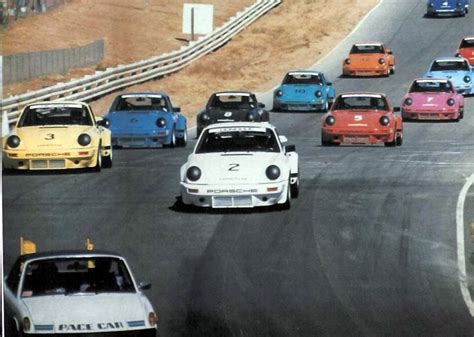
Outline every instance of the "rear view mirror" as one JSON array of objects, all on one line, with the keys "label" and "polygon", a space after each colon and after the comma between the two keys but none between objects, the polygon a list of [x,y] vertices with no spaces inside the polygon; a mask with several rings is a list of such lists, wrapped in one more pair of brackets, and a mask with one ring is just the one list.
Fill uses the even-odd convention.
[{"label": "rear view mirror", "polygon": [[288,153],[292,152],[296,152],[296,146],[294,145],[289,145],[285,146],[285,152]]}]

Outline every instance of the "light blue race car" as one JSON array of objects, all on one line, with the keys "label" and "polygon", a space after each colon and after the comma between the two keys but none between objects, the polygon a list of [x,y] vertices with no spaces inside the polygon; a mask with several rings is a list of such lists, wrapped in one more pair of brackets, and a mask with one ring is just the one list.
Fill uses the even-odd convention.
[{"label": "light blue race car", "polygon": [[159,92],[144,92],[142,93],[128,93],[117,96],[112,104],[110,109],[104,119],[112,133],[112,146],[117,147],[165,147],[186,146],[187,138],[186,117],[180,113],[181,109],[173,106],[169,98],[166,94]]},{"label": "light blue race car", "polygon": [[320,111],[327,112],[334,100],[335,94],[335,89],[332,83],[327,80],[322,72],[314,71],[290,71],[285,76],[281,85],[273,92],[273,111]]},{"label": "light blue race car", "polygon": [[450,80],[453,84],[457,92],[466,95],[474,94],[473,78],[474,76],[473,70],[466,59],[458,57],[448,57],[446,58],[438,58],[433,61],[428,72],[423,76],[427,78],[445,78]]},{"label": "light blue race car", "polygon": [[427,9],[426,16],[430,17],[437,16],[464,16],[468,13],[470,0],[427,0]]}]

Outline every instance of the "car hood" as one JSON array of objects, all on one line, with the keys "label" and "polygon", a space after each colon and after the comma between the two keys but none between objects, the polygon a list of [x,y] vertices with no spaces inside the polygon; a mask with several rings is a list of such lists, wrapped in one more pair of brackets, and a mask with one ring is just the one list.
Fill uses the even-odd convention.
[{"label": "car hood", "polygon": [[425,107],[430,108],[428,107],[444,106],[447,104],[447,100],[450,98],[456,99],[456,95],[454,93],[440,92],[433,93],[427,92],[422,93],[409,93],[405,98],[411,98],[413,102],[410,107]]},{"label": "car hood", "polygon": [[249,113],[257,114],[257,108],[239,109],[218,108],[212,107],[214,108],[207,108],[206,113],[210,118],[212,122],[227,121],[248,121],[247,117]]},{"label": "car hood", "polygon": [[[336,118],[335,127],[356,127],[358,128],[371,127],[369,128],[376,127],[384,128],[380,125],[379,121],[382,116],[388,116],[392,121],[394,116],[386,111],[366,110],[355,110],[351,111],[343,110],[337,110],[330,113]],[[323,120],[325,119],[327,115],[323,116]]]},{"label": "car hood", "polygon": [[122,131],[141,130],[145,130],[156,129],[157,125],[156,123],[159,118],[164,118],[168,123],[169,121],[170,113],[162,111],[122,111],[118,112],[111,112],[104,116],[110,120],[110,129],[112,132]]},{"label": "car hood", "polygon": [[470,76],[472,79],[472,73],[469,71],[459,71],[453,70],[451,71],[431,71],[427,73],[426,73],[424,77],[430,78],[446,78],[450,80],[456,86],[458,86],[462,84],[467,84],[463,81],[465,76]]},{"label": "car hood", "polygon": [[129,329],[131,322],[135,322],[131,325],[138,325],[138,321],[144,321],[141,328],[145,328],[147,314],[145,308],[138,294],[92,294],[41,296],[22,299],[30,314],[33,326],[42,326],[44,330],[46,325],[53,326],[54,331],[59,332],[72,332],[80,326],[89,331],[102,331],[123,329]]},{"label": "car hood", "polygon": [[375,64],[380,65],[379,63],[379,59],[381,58],[385,58],[385,55],[380,53],[374,53],[372,54],[351,54],[350,53],[349,58],[351,61],[351,65],[353,65],[358,66],[356,65],[372,64],[377,63]]},{"label": "car hood", "polygon": [[51,149],[59,149],[78,148],[82,147],[78,143],[78,136],[83,133],[89,134],[93,139],[94,133],[94,127],[90,126],[73,125],[65,126],[45,126],[25,127],[21,127],[14,130],[13,134],[16,134],[20,139],[21,143],[18,149],[27,150],[37,150],[41,151]]},{"label": "car hood", "polygon": [[195,165],[201,169],[201,178],[195,183],[202,184],[226,184],[233,185],[255,183],[266,183],[270,182],[265,173],[268,166],[272,165],[276,165],[281,169],[281,174],[278,181],[288,179],[288,173],[285,162],[285,155],[282,153],[256,152],[238,152],[234,153],[221,153],[193,154],[189,156],[185,169]]},{"label": "car hood", "polygon": [[308,98],[316,100],[318,98],[314,95],[318,91],[325,92],[325,87],[321,85],[296,84],[283,84],[276,90],[280,90],[284,93],[279,99],[294,99],[303,98],[308,99]]}]

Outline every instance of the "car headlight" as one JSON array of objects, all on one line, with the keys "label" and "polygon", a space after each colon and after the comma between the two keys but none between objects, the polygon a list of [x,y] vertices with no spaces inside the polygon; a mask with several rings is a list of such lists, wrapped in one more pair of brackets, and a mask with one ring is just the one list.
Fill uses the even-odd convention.
[{"label": "car headlight", "polygon": [[350,63],[351,65],[351,61],[348,57],[346,60],[345,58],[345,64],[349,65]]},{"label": "car headlight", "polygon": [[449,106],[453,106],[455,104],[455,100],[451,98],[450,97],[447,101],[447,103]]},{"label": "car headlight", "polygon": [[11,135],[13,136],[8,137],[7,141],[7,145],[11,148],[16,148],[20,145],[20,141],[21,142],[19,137],[15,135]]},{"label": "car headlight", "polygon": [[29,318],[28,317],[24,317],[22,323],[22,327],[23,331],[27,332],[30,331],[31,327],[31,322]]},{"label": "car headlight", "polygon": [[459,1],[457,4],[458,7],[461,7],[462,5],[461,1],[460,3]]},{"label": "car headlight", "polygon": [[383,65],[384,63],[385,65],[385,60],[382,58],[381,58],[378,60],[379,64]]},{"label": "car headlight", "polygon": [[282,90],[278,90],[277,92],[276,90],[276,96],[278,97],[282,97],[283,95],[283,91]]},{"label": "car headlight", "polygon": [[196,181],[200,179],[201,175],[201,171],[198,167],[194,166],[189,167],[186,174],[187,179],[191,181]]},{"label": "car headlight", "polygon": [[275,180],[279,178],[281,172],[280,171],[279,167],[275,165],[270,165],[266,170],[266,174],[267,178],[271,180]]},{"label": "car headlight", "polygon": [[379,121],[382,126],[386,126],[389,125],[390,121],[390,119],[386,116],[382,116],[379,120]]},{"label": "car headlight", "polygon": [[471,82],[471,77],[469,76],[465,76],[464,78],[464,82],[469,83]]},{"label": "car headlight", "polygon": [[158,319],[157,315],[153,312],[150,312],[148,316],[148,320],[151,327],[152,325],[152,327],[157,325]]},{"label": "car headlight", "polygon": [[411,105],[413,104],[413,100],[410,98],[406,98],[404,102],[405,105]]},{"label": "car headlight", "polygon": [[336,121],[335,117],[331,115],[329,116],[327,116],[325,120],[325,123],[330,126],[334,125]]},{"label": "car headlight", "polygon": [[315,96],[319,98],[320,97],[322,96],[322,92],[318,90],[318,91],[315,92]]},{"label": "car headlight", "polygon": [[434,7],[434,3],[430,3],[429,5],[430,7]]},{"label": "car headlight", "polygon": [[166,125],[166,120],[164,118],[160,118],[156,121],[156,125],[161,128],[165,127]]},{"label": "car headlight", "polygon": [[83,133],[78,136],[78,143],[82,146],[86,146],[90,144],[92,140],[90,136],[87,134]]},{"label": "car headlight", "polygon": [[256,117],[255,116],[253,113],[249,113],[247,116],[247,120],[250,121],[254,121]]},{"label": "car headlight", "polygon": [[210,116],[206,113],[201,114],[201,117],[200,117],[202,121],[206,122],[210,120]]}]

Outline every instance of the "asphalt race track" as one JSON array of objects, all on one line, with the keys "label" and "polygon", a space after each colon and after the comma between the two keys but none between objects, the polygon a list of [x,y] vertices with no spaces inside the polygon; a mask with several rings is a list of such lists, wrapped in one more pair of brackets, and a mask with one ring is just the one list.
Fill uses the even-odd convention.
[{"label": "asphalt race track", "polygon": [[[152,289],[147,293],[160,318],[159,336],[328,336],[473,337],[474,325],[461,293],[458,274],[456,223],[456,206],[459,194],[466,180],[474,171],[474,96],[466,100],[465,118],[459,123],[406,123],[403,147],[349,146],[321,148],[320,143],[320,114],[271,114],[271,120],[300,153],[301,190],[290,211],[277,210],[186,212],[175,206],[179,191],[179,168],[194,145],[195,139],[185,149],[119,150],[114,151],[114,168],[97,173],[24,174],[8,176],[3,179],[5,270],[9,269],[19,253],[19,236],[35,240],[40,250],[83,248],[85,238],[91,238],[97,248],[116,251],[126,256],[138,280],[152,281]],[[384,91],[397,106],[412,79],[422,76],[435,56],[453,56],[461,37],[474,34],[474,9],[466,18],[424,19],[425,0],[385,0],[353,34],[317,66],[334,82],[337,91]],[[397,59],[396,75],[381,79],[340,79],[341,64],[353,42],[380,40],[392,48]],[[267,92],[262,99],[271,106],[271,96]]]}]

